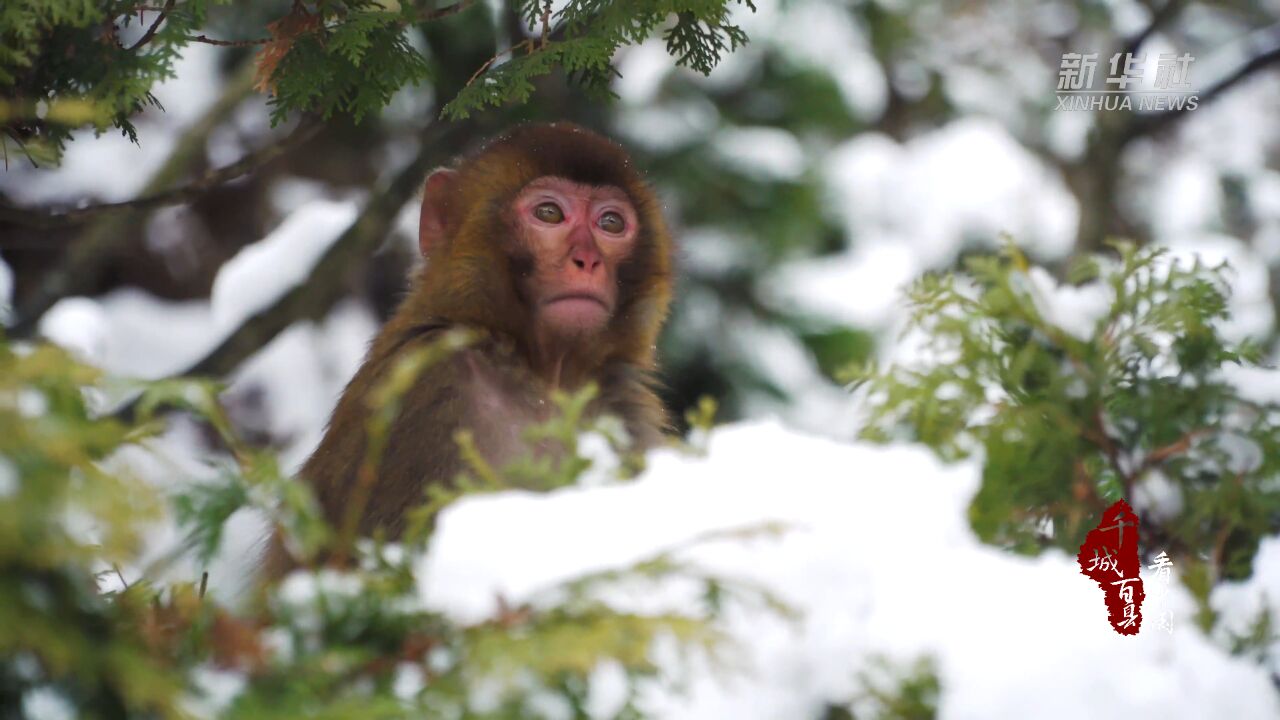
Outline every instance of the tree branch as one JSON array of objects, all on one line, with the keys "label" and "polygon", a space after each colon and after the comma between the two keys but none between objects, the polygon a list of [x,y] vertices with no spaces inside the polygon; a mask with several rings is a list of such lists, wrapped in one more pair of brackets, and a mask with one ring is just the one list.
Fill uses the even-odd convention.
[{"label": "tree branch", "polygon": [[1162,7],[1154,11],[1150,23],[1138,33],[1130,38],[1126,43],[1123,52],[1130,55],[1136,53],[1150,36],[1165,25],[1177,15],[1186,6],[1186,0],[1167,0]]},{"label": "tree branch", "polygon": [[417,193],[428,170],[446,157],[446,149],[452,147],[463,126],[455,124],[434,124],[422,140],[422,148],[413,161],[392,180],[385,189],[378,190],[357,218],[330,247],[314,267],[309,277],[279,298],[274,304],[253,314],[205,356],[180,374],[225,376],[296,321],[305,318],[318,319],[324,316],[343,295],[341,279],[352,267],[359,266],[385,237],[400,209]]},{"label": "tree branch", "polygon": [[444,18],[458,13],[470,7],[474,2],[474,0],[463,0],[453,5],[444,8],[426,9],[421,9],[416,17],[416,22],[424,22]]},{"label": "tree branch", "polygon": [[[442,8],[420,9],[414,17],[412,22],[427,22],[447,17],[459,13],[472,5],[475,0],[462,0],[456,4]],[[210,38],[202,34],[198,35],[185,37],[187,41],[226,47],[248,47],[270,43],[274,38],[264,38],[241,40],[222,40]]]},{"label": "tree branch", "polygon": [[202,34],[195,36],[187,36],[185,39],[190,42],[197,42],[211,45],[227,47],[247,47],[264,44],[271,42],[272,38],[266,38],[243,40],[222,40],[210,38]]},{"label": "tree branch", "polygon": [[168,0],[160,11],[159,16],[142,37],[127,50],[133,51],[151,41],[175,4],[176,0]]},{"label": "tree branch", "polygon": [[[92,287],[100,276],[103,265],[137,237],[137,231],[127,222],[130,217],[127,213],[107,212],[85,227],[75,238],[58,264],[43,275],[39,287],[17,306],[16,320],[8,332],[15,337],[22,337],[33,331],[41,315],[60,299]],[[253,63],[245,62],[229,80],[222,94],[198,121],[185,130],[167,159],[148,179],[140,193],[145,196],[162,193],[190,173],[192,167],[204,162],[206,145],[210,133],[227,119],[252,91]]]},{"label": "tree branch", "polygon": [[136,211],[193,201],[204,193],[227,182],[255,171],[264,165],[313,137],[322,126],[317,122],[303,122],[284,140],[266,146],[246,155],[236,162],[210,171],[186,185],[126,201],[98,204],[61,212],[20,208],[13,206],[0,205],[0,221],[41,229],[58,228],[85,222],[103,214],[127,210]]},{"label": "tree branch", "polygon": [[[1280,25],[1274,25],[1260,33],[1271,41],[1256,40],[1253,45],[1267,45],[1266,49],[1259,51],[1248,60],[1198,95],[1198,108],[1210,103],[1255,73],[1280,60]],[[1190,111],[1184,107],[1147,115],[1136,115],[1124,132],[1123,141],[1125,143],[1140,137],[1152,135],[1162,131],[1175,121],[1186,115]]]}]

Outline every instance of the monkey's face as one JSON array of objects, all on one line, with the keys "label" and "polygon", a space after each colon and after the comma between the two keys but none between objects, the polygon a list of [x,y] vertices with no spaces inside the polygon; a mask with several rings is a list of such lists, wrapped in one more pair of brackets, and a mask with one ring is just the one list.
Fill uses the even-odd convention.
[{"label": "monkey's face", "polygon": [[584,185],[559,177],[542,177],[526,185],[514,199],[515,222],[534,266],[524,291],[533,305],[538,329],[553,336],[570,337],[594,334],[604,329],[615,312],[618,299],[618,267],[632,251],[639,230],[638,215],[626,193],[617,187]]}]

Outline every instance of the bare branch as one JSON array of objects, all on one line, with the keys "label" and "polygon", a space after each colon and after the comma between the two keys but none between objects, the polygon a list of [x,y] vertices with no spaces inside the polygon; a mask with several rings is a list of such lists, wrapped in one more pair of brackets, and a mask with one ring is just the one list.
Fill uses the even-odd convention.
[{"label": "bare branch", "polygon": [[302,123],[284,140],[270,144],[243,157],[234,163],[212,170],[183,186],[126,201],[99,204],[60,212],[22,208],[0,205],[0,221],[42,229],[56,228],[85,222],[103,214],[128,210],[136,211],[193,201],[204,193],[229,181],[253,172],[314,136],[322,126],[315,121]]},{"label": "bare branch", "polygon": [[187,36],[185,39],[191,42],[197,42],[211,45],[229,47],[247,47],[264,44],[271,42],[272,38],[265,38],[245,40],[221,40],[210,38],[202,34],[195,36]]},{"label": "bare branch", "polygon": [[474,2],[474,0],[463,0],[453,5],[442,8],[426,10],[421,10],[415,19],[420,22],[439,19],[456,14],[470,7]]},{"label": "bare branch", "polygon": [[[1238,84],[1274,63],[1280,62],[1280,25],[1274,25],[1259,33],[1262,39],[1255,39],[1250,44],[1261,45],[1265,47],[1235,69],[1220,79],[1203,92],[1198,94],[1198,108],[1212,102]],[[1164,130],[1175,121],[1186,115],[1189,110],[1185,107],[1147,115],[1136,115],[1124,132],[1123,142],[1128,142],[1139,137],[1152,135]]]},{"label": "bare branch", "polygon": [[172,9],[175,4],[176,0],[168,0],[160,11],[159,16],[142,37],[127,50],[133,51],[144,45],[152,40],[156,34],[160,26],[165,20],[168,14]]},{"label": "bare branch", "polygon": [[[8,331],[14,337],[22,337],[33,331],[41,315],[60,299],[92,288],[101,276],[103,266],[124,249],[138,236],[128,221],[131,215],[121,212],[106,212],[77,234],[56,266],[44,273],[37,288],[23,299],[16,308],[15,321]],[[199,119],[184,131],[163,164],[152,173],[139,193],[144,196],[160,193],[175,186],[205,160],[205,150],[210,133],[228,119],[245,98],[252,93],[253,67],[251,62],[244,62],[225,86],[222,94]]]},{"label": "bare branch", "polygon": [[509,53],[514,57],[516,52],[523,49],[528,53],[533,53],[535,50],[535,41],[532,39],[526,39],[496,54],[485,62],[471,75],[466,84],[468,86],[472,84],[491,66],[498,60]]},{"label": "bare branch", "polygon": [[1126,42],[1123,52],[1130,55],[1136,53],[1152,34],[1163,27],[1177,15],[1186,6],[1186,0],[1167,0],[1163,6],[1154,11],[1150,23]]},{"label": "bare branch", "polygon": [[393,179],[386,188],[377,191],[357,218],[329,248],[315,266],[307,279],[282,296],[272,305],[252,315],[204,357],[179,374],[225,376],[297,320],[323,317],[343,295],[341,279],[353,267],[359,266],[384,239],[400,209],[416,195],[428,170],[443,159],[464,126],[457,124],[435,124],[422,141],[422,148],[412,162]]},{"label": "bare branch", "polygon": [[[472,5],[475,0],[463,0],[455,4],[444,8],[421,9],[414,17],[414,22],[425,22],[444,18],[459,13]],[[202,35],[188,36],[187,41],[226,47],[248,47],[270,43],[274,38],[263,38],[240,40],[221,40]]]}]

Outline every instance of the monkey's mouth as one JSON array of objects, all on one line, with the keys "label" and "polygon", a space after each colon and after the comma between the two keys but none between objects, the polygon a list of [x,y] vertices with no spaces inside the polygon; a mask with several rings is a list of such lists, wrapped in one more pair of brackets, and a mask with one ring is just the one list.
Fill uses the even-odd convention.
[{"label": "monkey's mouth", "polygon": [[573,292],[555,296],[545,303],[544,309],[550,320],[561,327],[581,329],[599,326],[607,319],[611,311],[608,303],[603,297],[589,292]]}]

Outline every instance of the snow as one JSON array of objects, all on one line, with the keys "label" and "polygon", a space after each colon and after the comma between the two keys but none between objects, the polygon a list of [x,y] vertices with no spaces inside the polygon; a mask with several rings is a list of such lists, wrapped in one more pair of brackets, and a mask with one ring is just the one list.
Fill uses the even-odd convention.
[{"label": "snow", "polygon": [[904,290],[917,276],[920,269],[917,258],[909,247],[869,237],[865,243],[860,243],[848,252],[832,258],[814,259],[791,263],[766,281],[763,289],[774,304],[782,307],[795,301],[801,306],[830,318],[863,328],[884,327],[891,321],[902,304]]},{"label": "snow", "polygon": [[[1009,233],[1021,247],[1037,257],[1062,257],[1071,248],[1076,230],[1077,208],[1061,180],[993,121],[966,118],[901,144],[881,134],[864,133],[832,150],[823,166],[833,212],[844,224],[853,246],[841,254],[789,263],[762,283],[765,296],[780,306],[790,305],[859,327],[883,330],[895,326],[900,318],[902,289],[924,271],[950,266],[969,243],[977,241],[991,247],[1002,233]],[[1096,299],[1087,294],[1064,301],[1089,304]],[[1060,287],[1054,294],[1069,296],[1075,291]],[[1068,313],[1063,322],[1072,324]]]},{"label": "snow", "polygon": [[0,257],[0,323],[7,322],[11,311],[15,278],[12,270],[4,260]]},{"label": "snow", "polygon": [[76,717],[76,709],[69,698],[62,692],[54,687],[42,686],[27,691],[22,698],[22,708],[23,716],[35,720],[71,720]]},{"label": "snow", "polygon": [[183,128],[191,124],[217,100],[220,81],[219,58],[225,55],[223,49],[193,43],[184,50],[174,69],[176,76],[154,86],[154,93],[165,111],[149,110],[135,119],[140,143],[135,144],[115,129],[109,129],[96,138],[93,129],[78,130],[66,149],[61,165],[56,168],[31,168],[28,163],[15,163],[7,172],[0,172],[0,189],[15,202],[23,205],[64,201],[68,198],[94,197],[104,201],[123,201],[136,196],[146,182],[170,155]]},{"label": "snow", "polygon": [[231,403],[243,393],[265,392],[261,410],[265,415],[265,425],[274,437],[283,439],[280,458],[284,472],[296,472],[320,440],[324,426],[342,390],[358,368],[370,339],[376,331],[376,322],[367,309],[353,301],[345,301],[337,306],[321,324],[299,323],[288,328],[237,370],[228,394]]},{"label": "snow", "polygon": [[18,475],[17,469],[11,461],[4,457],[0,457],[0,499],[6,499],[11,497],[18,492],[20,479]]},{"label": "snow", "polygon": [[639,105],[614,117],[614,130],[633,144],[655,152],[668,152],[691,144],[707,137],[719,124],[720,118],[718,109],[707,99],[698,97],[672,101],[659,105]]},{"label": "snow", "polygon": [[220,340],[221,336],[215,329],[208,303],[203,301],[175,302],[163,301],[135,288],[123,288],[96,299],[74,297],[61,300],[41,318],[39,329],[43,337],[77,352],[84,359],[115,375],[153,379],[179,372],[201,357]]},{"label": "snow", "polygon": [[1259,258],[1255,250],[1241,240],[1226,235],[1206,233],[1170,238],[1167,243],[1171,249],[1172,258],[1186,268],[1197,259],[1203,264],[1213,267],[1225,261],[1229,265],[1228,279],[1231,293],[1228,306],[1232,317],[1219,325],[1225,338],[1237,342],[1248,337],[1264,337],[1271,329],[1275,320],[1271,296],[1269,269]]},{"label": "snow", "polygon": [[724,161],[739,168],[744,173],[766,179],[797,181],[804,172],[808,164],[802,147],[791,133],[777,128],[754,127],[726,129],[718,133],[713,142],[713,148]]},{"label": "snow", "polygon": [[201,718],[213,718],[227,709],[248,685],[248,678],[244,673],[220,669],[209,663],[196,668],[192,675],[194,691],[183,698],[182,706],[184,711],[192,717]]},{"label": "snow", "polygon": [[663,82],[673,68],[673,63],[665,48],[665,43],[655,38],[620,51],[616,66],[620,74],[614,82],[612,88],[621,102],[638,105],[648,104],[654,101]]},{"label": "snow", "polygon": [[[856,24],[849,10],[834,3],[824,2],[791,4],[768,32],[767,39],[781,53],[796,63],[830,75],[834,79],[851,112],[868,122],[879,116],[887,104],[888,84],[880,65],[873,55],[864,29]],[[756,43],[758,35],[752,34],[752,42]]]},{"label": "snow", "polygon": [[1032,297],[1042,317],[1051,324],[1065,331],[1080,340],[1087,341],[1093,337],[1100,323],[1107,315],[1115,300],[1114,290],[1109,284],[1101,282],[1091,282],[1078,287],[1059,283],[1044,268],[1036,266],[1031,268],[1027,276],[1032,287]]},{"label": "snow", "polygon": [[270,305],[294,287],[306,281],[315,265],[333,243],[357,218],[358,208],[355,202],[315,200],[300,207],[292,213],[273,231],[263,239],[244,248],[221,267],[213,286],[212,305],[215,321],[224,328],[233,329],[244,320]]},{"label": "snow", "polygon": [[[1215,629],[1217,636],[1225,642],[1230,634],[1244,638],[1251,634],[1252,626],[1264,613],[1269,614],[1272,628],[1280,624],[1280,535],[1263,539],[1253,560],[1253,572],[1247,580],[1236,582],[1225,582],[1215,587],[1210,596],[1210,606],[1223,617],[1220,625]],[[1274,673],[1280,673],[1280,642],[1273,642],[1265,651],[1266,664]]]},{"label": "snow", "polygon": [[[722,428],[712,435],[705,458],[666,449],[651,455],[648,469],[636,482],[568,488],[548,494],[514,492],[466,499],[444,511],[429,554],[419,562],[419,590],[425,603],[461,622],[477,622],[494,615],[500,600],[544,606],[557,600],[556,586],[586,573],[622,568],[664,552],[711,575],[759,584],[801,613],[795,622],[750,602],[730,602],[720,622],[730,638],[732,669],[696,657],[688,663],[662,663],[662,672],[686,689],[680,693],[660,684],[645,686],[643,703],[660,718],[817,717],[825,702],[846,702],[856,694],[858,673],[876,656],[904,662],[926,655],[935,657],[942,686],[939,717],[984,718],[1275,717],[1280,707],[1265,671],[1246,660],[1231,657],[1195,629],[1193,599],[1175,582],[1168,603],[1175,616],[1172,635],[1149,628],[1137,637],[1120,637],[1107,624],[1102,599],[1071,558],[1054,551],[1032,560],[980,545],[968,527],[966,509],[980,475],[977,463],[943,466],[923,448],[830,442],[759,421]],[[602,597],[618,608],[646,612],[677,610],[697,613],[696,594],[685,583],[631,583],[602,590]]]},{"label": "snow", "polygon": [[950,263],[970,237],[991,241],[1000,233],[1010,233],[1020,244],[1046,256],[1061,256],[1071,248],[1076,228],[1076,205],[1058,176],[1026,150],[1001,126],[989,120],[970,118],[956,121],[900,145],[887,137],[873,133],[861,134],[832,151],[826,167],[834,193],[832,200],[855,238],[868,231],[883,233],[913,248],[926,268]]},{"label": "snow", "polygon": [[1254,367],[1231,365],[1226,365],[1222,370],[1223,376],[1226,381],[1233,385],[1243,398],[1260,403],[1280,403],[1280,372],[1273,367]]}]

